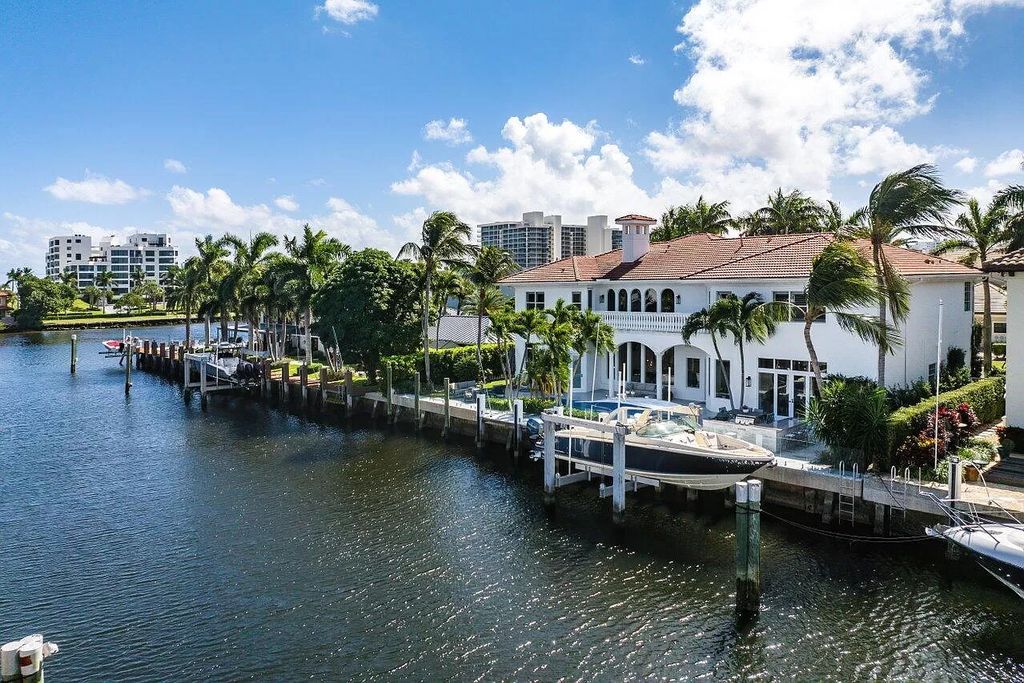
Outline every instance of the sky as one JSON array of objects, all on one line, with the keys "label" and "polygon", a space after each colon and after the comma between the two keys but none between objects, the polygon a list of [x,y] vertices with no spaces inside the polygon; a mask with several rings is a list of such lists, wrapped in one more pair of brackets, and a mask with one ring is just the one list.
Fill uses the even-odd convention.
[{"label": "sky", "polygon": [[1024,47],[1024,0],[768,0],[491,2],[367,0],[112,2],[39,2],[0,2],[0,274],[24,265],[41,273],[47,236],[73,233],[124,236],[138,230],[169,232],[187,257],[197,236],[212,233],[295,235],[306,221],[353,246],[398,250],[432,210],[451,209],[469,224],[518,218],[523,211],[540,210],[580,223],[589,214],[661,213],[669,206],[705,197],[741,211],[757,207],[777,186],[840,202],[848,212],[864,204],[869,190],[884,174],[923,162],[936,163],[946,182],[985,201],[1006,183],[1024,183]]}]

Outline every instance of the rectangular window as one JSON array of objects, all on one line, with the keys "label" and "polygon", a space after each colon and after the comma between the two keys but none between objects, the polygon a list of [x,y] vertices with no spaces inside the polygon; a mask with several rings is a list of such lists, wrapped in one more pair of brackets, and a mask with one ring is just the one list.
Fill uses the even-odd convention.
[{"label": "rectangular window", "polygon": [[773,359],[769,358],[758,358],[758,368],[774,368],[774,363]]},{"label": "rectangular window", "polygon": [[799,372],[809,372],[809,361],[793,361],[793,370]]},{"label": "rectangular window", "polygon": [[700,388],[700,359],[696,358],[686,358],[686,384],[687,388]]},{"label": "rectangular window", "polygon": [[526,309],[530,310],[534,309],[539,310],[543,310],[545,307],[545,292],[534,292],[528,291],[526,294]]},{"label": "rectangular window", "polygon": [[776,369],[782,369],[789,370],[791,367],[791,361],[787,359],[776,359],[775,364]]},{"label": "rectangular window", "polygon": [[934,387],[936,380],[936,363],[931,363],[928,367],[928,372],[929,384]]},{"label": "rectangular window", "polygon": [[578,310],[582,310],[582,293],[579,291],[573,291],[571,294],[572,307]]},{"label": "rectangular window", "polygon": [[720,363],[715,361],[716,375],[716,392],[715,394],[717,398],[729,398],[730,368],[730,361],[723,361]]},{"label": "rectangular window", "polygon": [[1005,322],[996,322],[992,324],[994,333],[1002,334],[1006,333],[1007,326]]},{"label": "rectangular window", "polygon": [[964,282],[964,311],[969,311],[972,309],[973,289],[973,283],[969,282]]},{"label": "rectangular window", "polygon": [[732,291],[716,291],[716,299],[719,300],[727,298],[730,298],[735,296]]}]

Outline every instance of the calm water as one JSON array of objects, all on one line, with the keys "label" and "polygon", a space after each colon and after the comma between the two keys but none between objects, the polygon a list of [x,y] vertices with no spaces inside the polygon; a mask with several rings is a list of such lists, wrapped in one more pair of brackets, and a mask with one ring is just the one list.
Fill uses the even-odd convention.
[{"label": "calm water", "polygon": [[555,520],[545,515],[533,466],[516,473],[500,458],[404,433],[316,425],[239,398],[214,397],[204,415],[196,402],[186,406],[174,385],[139,371],[129,399],[124,398],[118,363],[95,354],[108,331],[84,332],[78,376],[68,375],[69,334],[0,335],[0,639],[41,631],[63,649],[46,667],[51,681],[102,681],[303,679],[430,680],[690,678],[1024,680],[1024,605],[988,581],[949,570],[938,547],[863,549],[807,536],[765,519],[763,551],[764,611],[753,625],[739,625],[733,611],[731,518],[714,520],[645,507],[623,534],[608,532],[608,500],[598,500],[592,490],[568,492]]}]

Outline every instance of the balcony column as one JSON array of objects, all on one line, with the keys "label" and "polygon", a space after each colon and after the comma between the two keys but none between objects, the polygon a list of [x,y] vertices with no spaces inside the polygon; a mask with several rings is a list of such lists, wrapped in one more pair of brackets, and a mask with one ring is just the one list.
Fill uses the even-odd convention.
[{"label": "balcony column", "polygon": [[632,379],[632,345],[636,342],[627,342],[626,347],[626,367],[625,382],[628,384]]},{"label": "balcony column", "polygon": [[662,375],[663,369],[663,353],[655,352],[656,378],[656,398],[660,400],[662,399],[663,385],[663,379]]}]

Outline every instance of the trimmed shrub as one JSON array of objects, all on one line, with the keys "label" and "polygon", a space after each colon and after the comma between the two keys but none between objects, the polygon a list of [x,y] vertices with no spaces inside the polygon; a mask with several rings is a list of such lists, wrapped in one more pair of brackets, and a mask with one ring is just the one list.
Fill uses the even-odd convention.
[{"label": "trimmed shrub", "polygon": [[[940,406],[956,410],[964,403],[971,408],[981,424],[988,424],[999,420],[1005,412],[1005,379],[1001,377],[989,377],[966,385],[958,389],[942,393],[938,397]],[[918,434],[924,429],[935,409],[935,399],[931,398],[893,412],[889,419],[888,453],[891,459],[908,439]]]},{"label": "trimmed shrub", "polygon": [[[471,381],[480,379],[475,346],[468,346],[449,349],[430,349],[431,379],[436,383],[442,383],[446,376],[453,382]],[[389,356],[381,359],[382,367],[390,363],[393,369],[393,379],[395,383],[404,383],[413,381],[416,371],[423,371],[423,353]],[[485,376],[492,378],[502,375],[501,355],[496,344],[485,344],[481,346]]]}]

